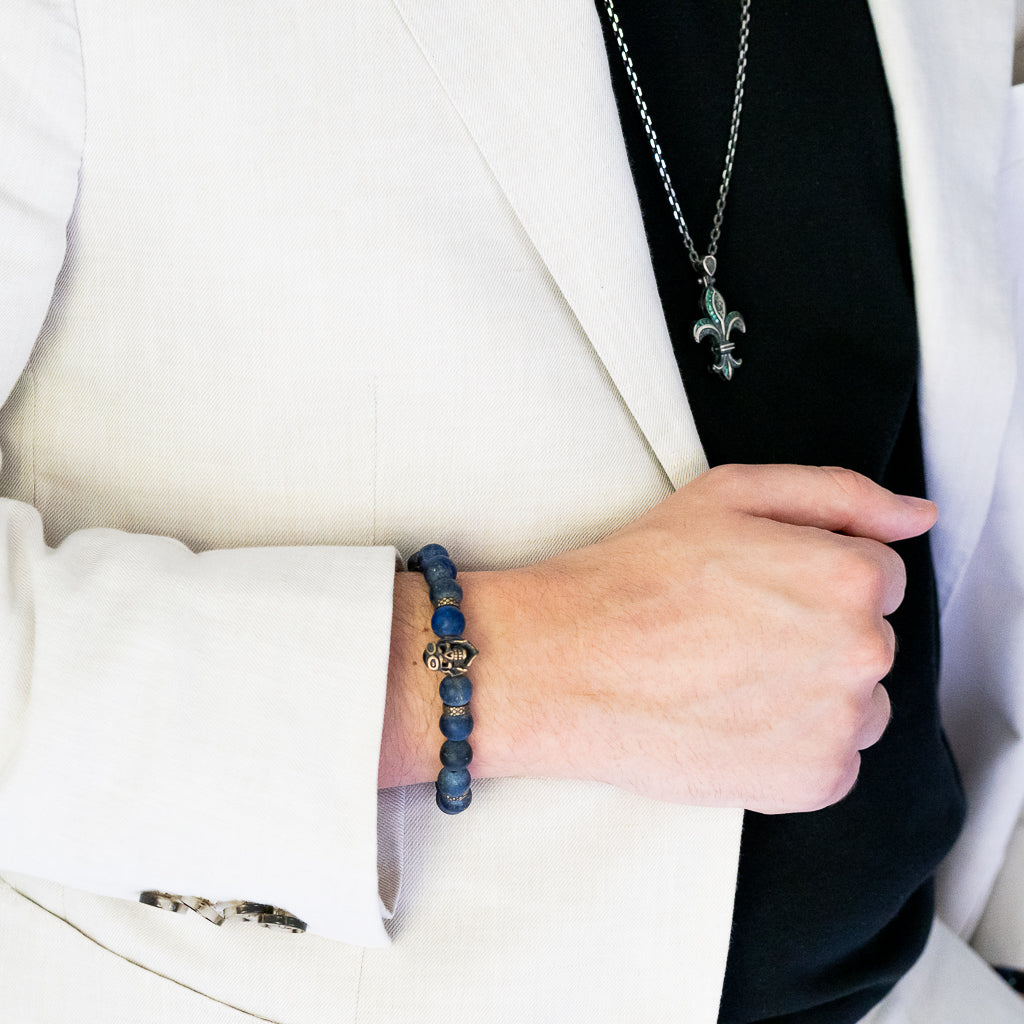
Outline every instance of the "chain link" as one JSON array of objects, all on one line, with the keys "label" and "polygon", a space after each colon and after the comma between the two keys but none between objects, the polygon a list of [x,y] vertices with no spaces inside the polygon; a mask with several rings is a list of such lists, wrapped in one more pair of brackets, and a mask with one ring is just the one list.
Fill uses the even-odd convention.
[{"label": "chain link", "polygon": [[[683,215],[633,64],[613,0],[605,0],[606,10],[653,156],[673,214],[694,270],[703,275],[707,268],[697,250]],[[741,115],[746,74],[751,0],[743,0],[742,4],[736,77],[730,129],[725,162],[707,252],[713,268],[719,242],[728,192],[732,176]]]}]

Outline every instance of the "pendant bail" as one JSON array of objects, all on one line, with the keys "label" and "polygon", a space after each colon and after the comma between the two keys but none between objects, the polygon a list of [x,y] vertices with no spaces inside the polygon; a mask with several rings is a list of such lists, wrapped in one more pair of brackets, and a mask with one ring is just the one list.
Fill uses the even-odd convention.
[{"label": "pendant bail", "polygon": [[717,266],[717,262],[715,256],[708,254],[699,262],[704,272],[702,280],[705,288],[709,288],[713,287]]}]

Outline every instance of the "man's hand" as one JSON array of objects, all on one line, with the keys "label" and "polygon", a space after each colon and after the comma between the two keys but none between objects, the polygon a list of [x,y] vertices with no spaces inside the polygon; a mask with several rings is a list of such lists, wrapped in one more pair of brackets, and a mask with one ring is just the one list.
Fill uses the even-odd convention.
[{"label": "man's hand", "polygon": [[[841,799],[857,780],[861,750],[878,741],[889,718],[889,697],[880,682],[892,665],[895,640],[884,617],[900,605],[905,584],[903,564],[886,543],[925,532],[935,521],[931,502],[899,498],[852,471],[794,466],[729,466],[713,470],[599,543],[517,571],[463,574],[468,633],[480,649],[474,698],[476,774],[528,774],[597,779],[662,800],[778,812],[815,810]],[[429,696],[406,706],[406,721],[434,722]],[[395,608],[410,621],[425,621],[430,609],[422,595],[420,610]],[[417,743],[429,742],[426,727],[417,724]],[[387,775],[382,757],[382,783],[411,780]]]}]

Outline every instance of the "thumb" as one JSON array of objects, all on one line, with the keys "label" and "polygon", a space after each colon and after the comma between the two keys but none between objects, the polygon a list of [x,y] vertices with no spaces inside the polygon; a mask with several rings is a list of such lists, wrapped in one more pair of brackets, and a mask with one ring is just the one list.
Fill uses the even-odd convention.
[{"label": "thumb", "polygon": [[888,543],[922,534],[933,526],[937,518],[937,507],[926,499],[897,495],[860,474],[844,468],[788,465],[722,467],[728,476],[726,486],[735,508],[753,515],[793,525],[808,526]]}]

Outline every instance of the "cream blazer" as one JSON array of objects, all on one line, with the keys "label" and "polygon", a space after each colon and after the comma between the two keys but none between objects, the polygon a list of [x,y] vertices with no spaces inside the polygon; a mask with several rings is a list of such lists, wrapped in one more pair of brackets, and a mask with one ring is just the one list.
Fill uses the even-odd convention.
[{"label": "cream blazer", "polygon": [[[662,318],[592,0],[467,5],[444,0],[305,1],[251,6],[205,0],[5,0],[0,20],[0,358],[4,584],[0,592],[0,866],[6,878],[0,959],[0,993],[29,1020],[115,1020],[113,992],[147,977],[145,1019],[234,1019],[241,1013],[281,1022],[360,1021],[714,1021],[728,942],[741,811],[665,806],[602,786],[525,778],[478,782],[472,813],[451,820],[435,812],[430,786],[375,792],[395,561],[426,541],[442,541],[466,570],[523,564],[599,538],[706,469]],[[966,931],[981,912],[1024,790],[1020,748],[1021,556],[1009,540],[1021,504],[1020,433],[1008,431],[1015,373],[1006,278],[997,255],[997,200],[1012,47],[1012,3],[877,1],[873,6],[900,134],[922,342],[922,399],[930,489],[944,512],[934,538],[948,649],[942,686],[972,802],[972,820],[951,861],[944,911]],[[277,903],[310,922],[305,937],[211,925],[132,903],[148,888]]]}]

